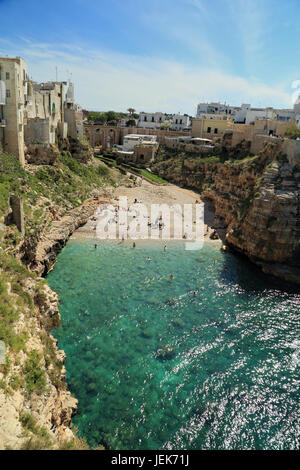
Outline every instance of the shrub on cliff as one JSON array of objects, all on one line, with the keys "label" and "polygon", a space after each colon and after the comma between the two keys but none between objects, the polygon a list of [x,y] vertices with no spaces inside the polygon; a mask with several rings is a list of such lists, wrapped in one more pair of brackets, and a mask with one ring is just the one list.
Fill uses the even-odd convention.
[{"label": "shrub on cliff", "polygon": [[300,130],[296,125],[292,125],[294,126],[291,126],[286,130],[284,135],[289,138],[291,139],[295,139],[300,138]]},{"label": "shrub on cliff", "polygon": [[46,380],[45,373],[41,365],[41,356],[36,350],[32,350],[29,354],[24,366],[25,379],[26,383],[25,388],[27,392],[31,393],[33,392],[42,393],[46,391]]}]

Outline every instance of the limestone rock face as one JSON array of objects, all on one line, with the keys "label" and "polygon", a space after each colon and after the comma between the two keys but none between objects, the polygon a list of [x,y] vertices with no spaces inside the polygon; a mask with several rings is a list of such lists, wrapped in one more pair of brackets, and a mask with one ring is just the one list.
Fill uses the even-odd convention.
[{"label": "limestone rock face", "polygon": [[221,217],[226,227],[226,242],[233,248],[247,255],[251,261],[260,266],[264,272],[292,282],[300,284],[300,168],[299,163],[291,164],[286,157],[271,146],[267,146],[256,158],[250,158],[240,162],[208,163],[197,161],[174,159],[161,162],[153,166],[153,170],[166,179],[182,186],[186,186],[200,191],[203,199],[207,198],[214,202],[216,216]]},{"label": "limestone rock face", "polygon": [[[59,316],[57,295],[45,283],[40,298],[35,297],[35,314],[31,316],[25,313],[21,315],[15,327],[16,331],[24,329],[24,325],[28,322],[28,332],[29,336],[26,342],[27,353],[34,350],[39,352],[42,358],[41,363],[46,379],[46,390],[40,393],[33,392],[30,396],[24,386],[6,393],[4,389],[0,387],[0,451],[7,448],[18,449],[31,437],[35,438],[34,434],[26,433],[21,422],[21,415],[28,414],[36,421],[36,426],[43,427],[47,432],[53,449],[59,447],[60,443],[74,439],[74,435],[71,429],[71,419],[77,408],[77,400],[67,391],[64,383],[65,373],[64,363],[66,358],[65,353],[57,349],[57,341],[49,334],[47,316],[55,314]],[[24,377],[23,369],[28,355],[22,351],[16,357],[10,354],[10,370],[5,379],[10,384],[16,377]],[[51,342],[55,365],[61,363],[61,367],[56,374],[60,374],[59,380],[53,381],[53,364],[46,364],[45,358]],[[21,286],[32,296],[36,286],[41,280],[25,279]],[[4,375],[0,371],[0,380],[4,380]],[[48,338],[46,344],[44,338]]]},{"label": "limestone rock face", "polygon": [[94,200],[90,200],[81,206],[71,210],[64,217],[58,217],[58,220],[53,221],[50,231],[46,232],[41,232],[36,238],[32,237],[25,239],[22,249],[22,259],[31,269],[40,275],[44,275],[52,268],[55,263],[57,255],[65,245],[72,233],[79,227],[85,224],[90,216],[94,213],[98,201]]},{"label": "limestone rock face", "polygon": [[27,149],[26,158],[27,163],[30,163],[38,165],[40,164],[47,165],[54,165],[59,157],[59,152],[56,146],[52,144],[47,145],[45,144],[30,144]]},{"label": "limestone rock face", "polygon": [[300,180],[297,167],[284,163],[273,162],[273,164],[264,171],[262,179],[244,220],[238,228],[238,234],[234,228],[228,231],[227,238],[229,243],[249,256],[250,259],[262,267],[263,271],[293,282],[300,284]]},{"label": "limestone rock face", "polygon": [[87,164],[93,157],[93,152],[87,141],[76,139],[76,140],[70,138],[69,141],[71,156],[81,163]]}]

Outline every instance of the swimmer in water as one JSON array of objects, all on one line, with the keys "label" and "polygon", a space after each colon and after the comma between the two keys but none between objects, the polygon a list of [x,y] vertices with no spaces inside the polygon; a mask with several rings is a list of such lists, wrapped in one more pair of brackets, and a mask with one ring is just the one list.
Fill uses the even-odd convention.
[{"label": "swimmer in water", "polygon": [[170,276],[171,281],[172,280],[174,279],[174,275],[172,273]]},{"label": "swimmer in water", "polygon": [[133,243],[133,248],[137,247],[136,246],[136,243],[134,241]]},{"label": "swimmer in water", "polygon": [[193,293],[194,298],[195,297],[196,297],[197,294],[195,290]]},{"label": "swimmer in water", "polygon": [[151,260],[150,256],[149,258],[148,256],[147,261],[150,262]]},{"label": "swimmer in water", "polygon": [[167,245],[164,246],[164,251],[168,250],[167,249]]},{"label": "swimmer in water", "polygon": [[98,245],[96,244],[95,244],[94,247],[96,250]]}]

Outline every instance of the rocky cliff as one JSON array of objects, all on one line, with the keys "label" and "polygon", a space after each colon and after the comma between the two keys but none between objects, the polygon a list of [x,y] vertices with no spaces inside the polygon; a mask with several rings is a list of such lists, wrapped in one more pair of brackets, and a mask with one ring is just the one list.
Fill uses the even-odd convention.
[{"label": "rocky cliff", "polygon": [[207,198],[213,201],[216,215],[223,220],[226,231],[226,241],[232,248],[245,254],[253,262],[260,266],[264,272],[292,282],[300,284],[300,165],[295,162],[290,163],[285,155],[277,151],[272,145],[268,145],[259,155],[241,160],[220,162],[218,157],[191,159],[173,157],[168,159],[165,154],[163,159],[152,166],[153,170],[164,178],[177,184],[186,186],[200,191],[203,198]]},{"label": "rocky cliff", "polygon": [[[5,284],[7,300],[12,310],[18,311],[18,316],[15,321],[10,335],[10,339],[6,338],[7,350],[6,364],[0,368],[0,449],[21,449],[58,448],[66,443],[74,445],[75,437],[70,427],[71,423],[71,418],[77,407],[77,400],[66,390],[65,381],[64,352],[57,349],[56,341],[49,332],[52,327],[57,326],[60,318],[57,295],[45,284],[38,287],[37,280],[30,277],[19,279],[19,284],[17,289],[13,275],[8,275],[9,279]],[[25,299],[33,299],[33,302],[26,303]],[[25,348],[21,341],[21,337],[26,344]]]},{"label": "rocky cliff", "polygon": [[[58,157],[54,165],[29,165],[23,170],[15,157],[0,153],[0,341],[5,344],[6,354],[5,362],[0,364],[0,449],[83,449],[87,447],[84,441],[77,438],[71,426],[71,418],[77,407],[77,400],[66,390],[64,361],[66,356],[63,351],[58,350],[56,341],[49,332],[60,323],[57,294],[48,287],[46,280],[42,278],[52,267],[58,254],[76,228],[85,223],[94,211],[100,197],[110,195],[116,185],[127,183],[127,179],[115,170],[110,170],[100,162],[93,159],[85,166],[67,155]],[[13,217],[8,216],[15,209],[9,202],[12,191],[24,206],[24,234],[18,231]]]},{"label": "rocky cliff", "polygon": [[90,199],[86,201],[80,206],[69,211],[63,216],[54,216],[54,219],[49,228],[41,227],[40,231],[33,237],[29,237],[25,238],[23,243],[20,248],[21,259],[29,268],[40,276],[46,275],[52,268],[56,261],[57,254],[62,250],[69,238],[76,229],[86,223],[91,215],[95,212],[97,206],[103,198],[94,197],[96,199]]}]

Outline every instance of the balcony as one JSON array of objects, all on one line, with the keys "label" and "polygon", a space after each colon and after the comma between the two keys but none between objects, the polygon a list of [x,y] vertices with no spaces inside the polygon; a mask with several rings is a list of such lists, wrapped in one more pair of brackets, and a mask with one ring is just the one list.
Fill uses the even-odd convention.
[{"label": "balcony", "polygon": [[1,119],[0,117],[0,127],[6,127],[6,120],[5,119]]}]

